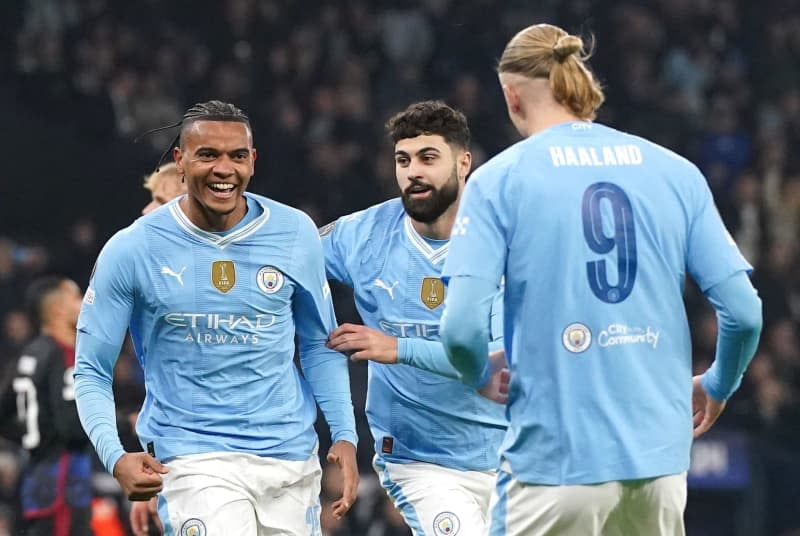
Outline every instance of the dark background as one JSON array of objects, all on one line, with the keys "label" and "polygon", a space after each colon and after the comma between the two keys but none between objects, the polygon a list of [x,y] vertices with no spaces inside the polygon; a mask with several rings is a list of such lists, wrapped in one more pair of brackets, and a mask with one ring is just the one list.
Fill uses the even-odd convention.
[{"label": "dark background", "polygon": [[[251,190],[304,209],[320,224],[395,195],[392,158],[381,129],[385,118],[416,100],[441,97],[467,114],[472,128],[476,166],[518,138],[509,125],[493,68],[510,36],[530,23],[551,22],[598,41],[592,64],[608,95],[597,121],[653,139],[693,160],[706,174],[724,219],[754,269],[753,279],[765,304],[765,326],[758,354],[717,428],[724,433],[695,456],[687,517],[689,534],[798,534],[800,530],[800,353],[797,348],[800,299],[797,241],[800,219],[800,12],[796,0],[502,1],[469,0],[296,2],[288,0],[141,0],[4,0],[0,5],[0,255],[0,359],[10,364],[31,330],[19,312],[21,291],[34,276],[47,272],[64,272],[84,286],[99,248],[112,233],[131,222],[150,198],[141,183],[171,141],[169,132],[132,142],[143,131],[177,121],[187,106],[213,97],[234,102],[250,115],[259,154]],[[365,485],[361,510],[346,528],[326,524],[327,534],[397,534],[367,467],[371,448],[365,436],[360,447]],[[716,327],[713,312],[691,284],[687,290],[697,370],[704,370],[713,356]],[[18,452],[8,445],[0,457],[0,525],[13,523]],[[120,397],[136,398],[139,379],[128,347],[119,365]],[[358,406],[363,398],[364,368],[355,367],[353,391]],[[339,320],[355,318],[351,302],[338,292]],[[114,497],[113,487],[97,494]]]}]

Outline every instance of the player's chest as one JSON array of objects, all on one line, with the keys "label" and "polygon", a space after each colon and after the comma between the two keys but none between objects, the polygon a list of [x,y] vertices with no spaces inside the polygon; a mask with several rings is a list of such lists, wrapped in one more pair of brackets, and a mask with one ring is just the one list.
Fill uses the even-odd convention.
[{"label": "player's chest", "polygon": [[438,321],[444,302],[446,290],[441,278],[442,263],[431,263],[425,257],[400,253],[388,257],[373,270],[367,270],[361,273],[356,284],[357,297],[363,306],[375,309],[383,317],[391,316],[403,318],[417,318]]},{"label": "player's chest", "polygon": [[291,303],[295,290],[295,283],[286,273],[286,267],[277,262],[271,264],[268,256],[255,259],[251,256],[213,248],[205,248],[192,251],[170,251],[152,254],[141,263],[139,272],[143,272],[139,278],[142,297],[151,308],[161,308],[194,310],[198,308],[217,308],[223,310],[268,312],[272,314],[291,314]]}]

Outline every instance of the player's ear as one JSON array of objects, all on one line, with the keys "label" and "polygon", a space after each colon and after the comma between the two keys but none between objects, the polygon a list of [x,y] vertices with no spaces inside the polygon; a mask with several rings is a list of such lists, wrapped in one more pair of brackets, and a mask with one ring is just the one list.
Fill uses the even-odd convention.
[{"label": "player's ear", "polygon": [[462,180],[466,178],[469,173],[471,169],[472,161],[472,156],[469,151],[465,151],[458,157],[458,177]]},{"label": "player's ear", "polygon": [[509,112],[519,116],[521,110],[521,105],[519,92],[517,91],[515,87],[507,83],[502,83],[502,88],[504,96]]},{"label": "player's ear", "polygon": [[184,175],[185,172],[182,165],[182,152],[179,146],[175,146],[173,149],[173,159],[176,165],[176,169],[179,175]]},{"label": "player's ear", "polygon": [[257,157],[257,150],[254,148],[252,148],[251,153],[253,163],[256,161]]}]

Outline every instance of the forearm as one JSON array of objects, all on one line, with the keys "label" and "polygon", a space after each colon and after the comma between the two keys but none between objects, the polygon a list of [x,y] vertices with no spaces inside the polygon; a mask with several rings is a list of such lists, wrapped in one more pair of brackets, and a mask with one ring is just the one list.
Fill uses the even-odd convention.
[{"label": "forearm", "polygon": [[407,365],[434,373],[441,376],[453,379],[460,379],[461,375],[453,366],[448,359],[443,344],[438,341],[431,341],[423,339],[405,338],[398,338],[398,363]]},{"label": "forearm", "polygon": [[757,348],[762,325],[761,302],[745,273],[740,272],[727,280],[709,289],[706,294],[716,311],[718,320],[718,334],[715,360],[702,379],[703,387],[710,396],[721,401],[726,400],[738,389],[743,375]]},{"label": "forearm", "polygon": [[[410,338],[398,338],[398,363],[409,365],[447,378],[460,380],[462,376],[449,360],[443,344],[441,342]],[[502,339],[488,343],[488,353],[502,348]]]},{"label": "forearm", "polygon": [[116,417],[112,386],[112,377],[113,363],[116,359],[117,349],[84,333],[79,335],[76,354],[75,381],[75,398],[79,417],[84,430],[92,443],[106,469],[113,474],[114,465],[125,452],[120,442],[116,422]]},{"label": "forearm", "polygon": [[357,437],[350,388],[347,357],[340,353],[329,349],[322,343],[302,346],[300,350],[302,368],[306,379],[311,387],[314,397],[322,412],[331,431],[331,437],[333,441],[346,440],[357,446]]},{"label": "forearm", "polygon": [[484,279],[469,277],[455,277],[450,280],[445,311],[442,318],[440,335],[450,362],[460,374],[463,383],[476,387],[484,383],[488,360],[487,350],[490,338],[490,326],[488,320],[497,286]]}]

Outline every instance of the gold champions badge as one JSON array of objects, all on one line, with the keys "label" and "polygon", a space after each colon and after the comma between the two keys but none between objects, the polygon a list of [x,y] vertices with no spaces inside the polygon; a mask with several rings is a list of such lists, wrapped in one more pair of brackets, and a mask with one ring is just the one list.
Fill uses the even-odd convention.
[{"label": "gold champions badge", "polygon": [[226,293],[234,287],[236,280],[235,266],[232,260],[223,260],[221,261],[214,261],[212,264],[211,276],[212,284],[221,292]]},{"label": "gold champions badge", "polygon": [[422,303],[431,310],[436,308],[444,301],[445,293],[445,288],[441,278],[425,277],[422,282],[420,296]]}]

